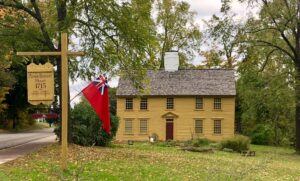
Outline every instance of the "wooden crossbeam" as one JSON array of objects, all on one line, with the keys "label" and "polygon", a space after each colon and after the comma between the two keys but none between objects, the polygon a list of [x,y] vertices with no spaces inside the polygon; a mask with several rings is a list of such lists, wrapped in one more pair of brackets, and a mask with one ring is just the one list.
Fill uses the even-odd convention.
[{"label": "wooden crossbeam", "polygon": [[[61,56],[62,53],[60,52],[17,52],[16,55],[19,56]],[[68,52],[67,55],[70,56],[82,56],[86,53],[82,52]]]},{"label": "wooden crossbeam", "polygon": [[67,166],[66,164],[68,149],[67,134],[68,136],[68,94],[69,90],[68,89],[68,78],[69,80],[68,71],[68,56],[83,56],[85,52],[68,52],[68,40],[67,33],[61,33],[61,52],[17,52],[16,55],[19,56],[61,56],[61,68],[62,96],[61,98],[62,102],[61,108],[62,126],[61,142],[62,140],[61,148],[62,146],[61,155],[61,165],[63,170],[66,170]]}]

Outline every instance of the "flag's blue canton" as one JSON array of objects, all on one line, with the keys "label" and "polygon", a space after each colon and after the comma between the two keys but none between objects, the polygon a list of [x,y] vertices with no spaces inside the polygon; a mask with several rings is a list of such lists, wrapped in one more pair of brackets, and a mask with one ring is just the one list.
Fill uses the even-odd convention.
[{"label": "flag's blue canton", "polygon": [[105,89],[107,89],[107,82],[106,78],[104,83],[100,81],[100,78],[97,78],[96,80],[92,82],[98,89],[101,93],[103,95]]}]

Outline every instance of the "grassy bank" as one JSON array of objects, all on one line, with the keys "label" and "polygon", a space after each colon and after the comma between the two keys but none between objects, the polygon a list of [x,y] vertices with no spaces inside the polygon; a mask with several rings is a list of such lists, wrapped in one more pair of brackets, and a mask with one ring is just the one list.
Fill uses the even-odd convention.
[{"label": "grassy bank", "polygon": [[[10,128],[4,129],[0,129],[0,133],[14,133],[28,131],[36,130],[46,128],[50,128],[49,124],[47,123],[42,122],[38,122],[32,125],[28,125],[23,128],[14,129],[12,128],[8,129]],[[53,128],[53,125],[52,126]]]},{"label": "grassy bank", "polygon": [[300,155],[295,155],[293,149],[262,146],[252,146],[251,149],[256,151],[257,155],[254,157],[244,157],[237,153],[230,153],[218,151],[214,153],[198,153],[183,151],[175,147],[165,147],[150,145],[147,143],[136,143],[133,145],[114,145],[109,148],[101,148],[97,147],[89,148],[72,145],[69,151],[69,157],[68,170],[64,172],[60,170],[59,158],[60,152],[60,148],[58,144],[48,146],[35,153],[8,163],[0,165],[0,180],[101,180],[300,180]]}]

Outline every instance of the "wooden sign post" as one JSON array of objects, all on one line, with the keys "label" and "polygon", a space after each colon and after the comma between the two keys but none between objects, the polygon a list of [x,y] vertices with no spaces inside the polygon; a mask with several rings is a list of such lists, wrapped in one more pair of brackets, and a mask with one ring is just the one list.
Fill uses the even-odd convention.
[{"label": "wooden sign post", "polygon": [[68,131],[68,92],[69,92],[68,87],[68,78],[69,80],[68,71],[68,56],[83,56],[85,52],[68,52],[68,40],[67,33],[61,33],[61,52],[17,52],[18,57],[19,56],[61,56],[61,72],[62,94],[61,101],[62,99],[61,112],[62,124],[61,131],[62,129],[61,139],[62,143],[61,148],[61,165],[64,170],[67,168],[66,162],[68,149],[68,143],[67,139]]}]

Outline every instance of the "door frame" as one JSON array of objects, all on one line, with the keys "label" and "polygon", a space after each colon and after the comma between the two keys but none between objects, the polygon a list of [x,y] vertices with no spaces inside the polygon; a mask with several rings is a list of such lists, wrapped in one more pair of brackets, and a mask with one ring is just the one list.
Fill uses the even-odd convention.
[{"label": "door frame", "polygon": [[[174,118],[166,118],[165,120],[166,124],[165,122],[166,127],[165,136],[165,140],[174,140]],[[169,127],[168,126],[168,124],[173,126],[170,127],[172,127],[172,131],[171,129],[172,135],[171,133],[172,137],[171,135],[172,138],[169,138],[170,135],[168,133],[168,128],[171,128]]]}]

